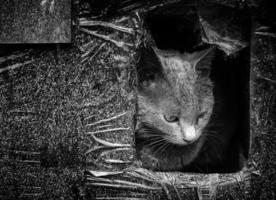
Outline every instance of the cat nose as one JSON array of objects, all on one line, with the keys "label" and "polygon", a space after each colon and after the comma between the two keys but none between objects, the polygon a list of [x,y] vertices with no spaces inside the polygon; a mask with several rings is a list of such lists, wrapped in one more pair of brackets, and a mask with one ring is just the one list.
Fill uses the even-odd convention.
[{"label": "cat nose", "polygon": [[187,126],[184,128],[183,139],[185,142],[190,143],[196,140],[197,136],[196,135],[195,127],[193,126]]}]

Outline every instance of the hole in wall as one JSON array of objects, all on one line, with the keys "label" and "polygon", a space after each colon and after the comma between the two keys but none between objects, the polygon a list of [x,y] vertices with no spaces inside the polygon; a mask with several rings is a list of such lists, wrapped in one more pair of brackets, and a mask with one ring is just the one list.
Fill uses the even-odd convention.
[{"label": "hole in wall", "polygon": [[216,46],[202,42],[200,23],[196,8],[192,5],[179,6],[175,5],[155,10],[149,13],[145,18],[146,39],[142,48],[139,62],[137,66],[138,78],[138,109],[135,139],[137,156],[143,162],[143,167],[158,171],[174,171],[208,173],[221,173],[236,172],[242,168],[245,160],[248,156],[249,136],[249,46],[232,55],[228,56]]}]

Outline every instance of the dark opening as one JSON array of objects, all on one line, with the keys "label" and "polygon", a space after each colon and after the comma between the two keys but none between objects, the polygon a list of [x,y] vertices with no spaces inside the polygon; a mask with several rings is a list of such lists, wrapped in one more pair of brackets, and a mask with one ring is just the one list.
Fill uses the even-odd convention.
[{"label": "dark opening", "polygon": [[[183,3],[157,9],[149,13],[145,18],[146,39],[144,45],[141,50],[141,56],[137,67],[138,75],[138,94],[142,90],[141,86],[146,79],[154,80],[154,74],[161,73],[158,65],[158,61],[151,47],[154,46],[158,49],[169,51],[173,50],[182,53],[186,52],[190,53],[203,50],[212,46],[216,48],[211,65],[210,75],[209,76],[214,85],[213,87],[214,103],[213,112],[208,123],[217,124],[219,128],[215,129],[212,137],[218,137],[217,142],[204,142],[197,156],[188,164],[169,158],[180,156],[182,146],[174,145],[167,145],[165,152],[151,148],[151,143],[154,139],[142,136],[140,132],[143,128],[144,124],[139,112],[142,108],[141,101],[138,101],[138,115],[135,139],[138,158],[142,161],[144,167],[159,171],[179,171],[188,172],[211,173],[217,172],[222,173],[235,172],[241,169],[248,156],[249,140],[249,94],[250,50],[249,45],[246,47],[229,56],[215,45],[211,45],[202,41],[202,32],[196,6],[192,5],[183,5]],[[249,40],[250,36],[249,32],[240,33]],[[162,148],[162,144],[155,148]],[[211,151],[212,147],[215,150]]]}]

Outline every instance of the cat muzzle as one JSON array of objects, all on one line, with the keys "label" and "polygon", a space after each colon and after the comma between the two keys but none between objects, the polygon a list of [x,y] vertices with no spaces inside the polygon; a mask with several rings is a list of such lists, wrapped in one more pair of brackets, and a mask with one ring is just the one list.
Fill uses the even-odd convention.
[{"label": "cat muzzle", "polygon": [[198,137],[196,133],[195,127],[193,126],[186,126],[183,131],[182,139],[187,143],[191,143],[195,141]]}]

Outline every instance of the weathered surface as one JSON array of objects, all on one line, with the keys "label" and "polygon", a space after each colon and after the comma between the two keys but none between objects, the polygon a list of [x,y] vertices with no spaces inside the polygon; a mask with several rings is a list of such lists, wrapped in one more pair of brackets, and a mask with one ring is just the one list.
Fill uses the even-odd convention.
[{"label": "weathered surface", "polygon": [[[274,147],[275,139],[269,135],[264,134],[259,137],[267,137],[266,143],[263,143],[264,146],[261,152],[255,151],[255,145],[260,146],[258,140],[252,140],[252,145],[250,153],[250,159],[248,163],[241,172],[233,174],[223,175],[200,175],[180,173],[153,173],[155,177],[162,177],[157,182],[162,183],[161,179],[172,181],[165,182],[166,188],[178,188],[175,190],[167,190],[163,188],[163,192],[159,191],[158,194],[162,196],[152,194],[152,193],[145,198],[150,199],[170,198],[189,199],[197,198],[202,199],[252,199],[265,198],[274,199],[275,184],[273,181],[275,176],[274,167],[275,153]],[[258,34],[265,35],[263,39],[260,40],[255,37],[253,38],[252,47],[252,71],[251,75],[252,91],[258,91],[262,92],[258,94],[253,92],[251,94],[251,112],[250,121],[252,138],[256,138],[256,133],[267,128],[266,124],[260,124],[260,120],[263,119],[262,112],[261,110],[266,110],[266,121],[272,119],[272,121],[275,117],[272,113],[274,109],[271,108],[275,101],[274,95],[275,96],[273,84],[275,83],[275,78],[263,76],[260,80],[260,84],[256,84],[255,73],[254,69],[262,70],[264,66],[272,66],[271,58],[272,60],[274,57],[274,51],[271,47],[273,43],[261,45],[262,49],[258,47],[267,36],[265,33]],[[230,1],[209,1],[215,3],[217,3],[235,8],[247,7],[246,2]],[[265,73],[264,75],[272,75],[273,69],[270,67]],[[270,95],[270,103],[264,104],[266,102],[267,95]],[[182,192],[188,190],[191,196],[186,196]],[[269,130],[273,132],[275,124],[271,125]],[[263,84],[267,85],[268,83],[270,89],[263,88]],[[116,195],[114,196],[120,197],[118,190],[115,191]],[[107,182],[113,179],[111,176],[108,180],[101,180]],[[132,194],[126,196],[129,197],[138,197]],[[146,9],[146,4],[139,7],[141,10],[141,7]],[[259,159],[258,163],[253,159],[256,157]],[[151,184],[144,182],[144,186],[148,186]],[[255,54],[257,48],[261,53]],[[271,159],[269,160],[265,157],[268,155]],[[258,122],[259,126],[257,128],[255,123]],[[261,189],[263,183],[265,187]],[[257,4],[253,4],[253,6],[258,6]],[[268,185],[270,180],[272,184]],[[110,194],[104,192],[104,195]],[[265,109],[270,106],[269,110]],[[126,8],[134,8],[130,6]],[[257,59],[259,64],[255,62]],[[139,181],[138,177],[135,181]],[[99,191],[107,191],[103,189]],[[268,34],[272,36],[273,39],[273,34]],[[270,151],[267,151],[267,146]],[[121,176],[119,179],[123,179]],[[123,9],[118,10],[122,11]]]},{"label": "weathered surface", "polygon": [[[135,158],[133,150],[133,116],[135,112],[135,51],[135,38],[132,32],[127,35],[123,33],[115,35],[110,42],[107,38],[95,37],[80,31],[75,35],[75,44],[63,46],[56,45],[41,46],[15,52],[12,55],[1,56],[0,81],[1,99],[0,136],[1,140],[0,162],[1,166],[0,177],[0,192],[1,198],[16,199],[31,198],[54,199],[59,198],[72,199],[77,195],[85,195],[80,191],[84,180],[84,171],[89,170],[119,170],[131,165]],[[127,19],[120,23],[130,28],[133,23]],[[103,28],[99,34],[109,33],[111,39],[113,31]],[[129,39],[130,46],[123,44]],[[117,39],[119,46],[115,45]],[[124,42],[119,41],[121,37]]]},{"label": "weathered surface", "polygon": [[0,20],[0,43],[67,43],[71,42],[71,5],[70,0],[25,0],[19,1],[1,0],[0,13],[1,13]]},{"label": "weathered surface", "polygon": [[135,68],[137,48],[141,28],[138,15],[133,14],[110,21],[94,21],[82,19],[80,30],[74,37],[74,44],[69,46],[53,46],[33,48],[0,57],[0,188],[0,199],[142,199],[275,199],[275,192],[275,90],[275,37],[262,34],[255,35],[253,39],[252,58],[251,130],[252,136],[251,158],[248,164],[241,172],[234,174],[216,174],[210,175],[178,173],[158,173],[139,168],[140,164],[136,159],[133,147],[133,116],[135,112]]},{"label": "weathered surface", "polygon": [[276,140],[276,131],[275,126],[276,112],[276,69],[275,65],[276,61],[276,37],[258,32],[253,35],[252,62],[252,74],[251,85],[252,89],[251,102],[251,124],[252,138],[250,166],[253,170],[251,175],[252,179],[251,184],[251,195],[252,199],[275,199],[276,183]]}]

